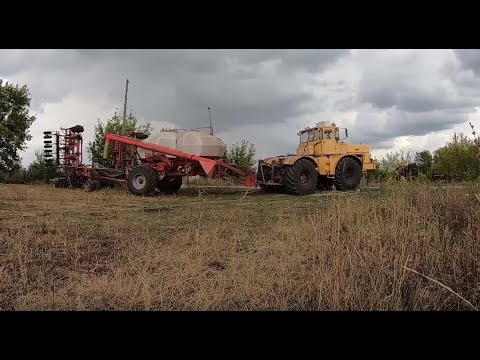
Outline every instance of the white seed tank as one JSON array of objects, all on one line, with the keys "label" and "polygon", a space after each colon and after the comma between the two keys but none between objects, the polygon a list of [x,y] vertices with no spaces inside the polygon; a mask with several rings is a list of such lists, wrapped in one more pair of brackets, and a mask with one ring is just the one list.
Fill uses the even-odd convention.
[{"label": "white seed tank", "polygon": [[[160,132],[143,141],[144,142],[170,148],[179,151],[198,156],[213,158],[220,158],[224,157],[226,150],[226,144],[220,139],[214,136],[198,131],[191,131],[179,132],[163,131],[165,132]],[[152,153],[152,151],[139,148],[137,150],[140,157],[144,158],[146,153]]]}]

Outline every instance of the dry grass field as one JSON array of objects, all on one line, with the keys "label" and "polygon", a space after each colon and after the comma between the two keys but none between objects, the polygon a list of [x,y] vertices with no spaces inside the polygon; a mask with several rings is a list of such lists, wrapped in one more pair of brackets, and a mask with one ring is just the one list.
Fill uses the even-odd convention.
[{"label": "dry grass field", "polygon": [[0,185],[0,309],[5,310],[472,310],[480,308],[480,199],[474,195],[480,192],[479,186],[433,189],[427,185],[401,184],[380,189],[345,193],[323,193],[302,197],[262,193],[233,188],[182,189],[177,196],[140,198],[123,191],[106,189],[96,193],[87,193],[82,190],[58,189],[48,186]]}]

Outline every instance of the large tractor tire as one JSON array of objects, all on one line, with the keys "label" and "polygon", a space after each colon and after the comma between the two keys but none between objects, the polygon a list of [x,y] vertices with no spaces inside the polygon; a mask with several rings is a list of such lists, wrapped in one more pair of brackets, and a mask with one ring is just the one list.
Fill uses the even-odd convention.
[{"label": "large tractor tire", "polygon": [[286,169],[284,177],[284,186],[287,193],[295,195],[306,195],[314,193],[317,183],[318,174],[316,170],[315,165],[310,161],[306,159],[300,159]]},{"label": "large tractor tire", "polygon": [[355,190],[360,184],[361,180],[363,176],[361,164],[353,158],[347,157],[341,159],[337,164],[335,171],[334,185],[337,190]]},{"label": "large tractor tire", "polygon": [[127,185],[130,192],[135,195],[145,196],[149,196],[153,194],[155,190],[157,183],[158,176],[156,172],[153,168],[145,166],[138,166],[129,171]]},{"label": "large tractor tire", "polygon": [[183,177],[177,176],[179,177],[175,177],[172,179],[168,179],[158,180],[157,183],[157,189],[161,192],[168,195],[176,194],[180,189],[182,185],[183,181]]}]

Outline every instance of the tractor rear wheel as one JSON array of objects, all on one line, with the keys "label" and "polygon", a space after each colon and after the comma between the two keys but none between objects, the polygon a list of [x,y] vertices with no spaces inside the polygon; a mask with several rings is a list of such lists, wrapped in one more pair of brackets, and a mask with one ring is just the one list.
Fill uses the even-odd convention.
[{"label": "tractor rear wheel", "polygon": [[363,175],[362,172],[362,167],[360,163],[354,159],[349,157],[341,159],[337,164],[335,171],[334,185],[337,190],[353,190],[357,188],[360,184]]},{"label": "tractor rear wheel", "polygon": [[183,178],[180,176],[176,177],[172,178],[174,179],[168,179],[158,180],[157,183],[157,189],[161,192],[169,195],[177,193],[180,189],[183,182]]},{"label": "tractor rear wheel", "polygon": [[284,186],[287,193],[295,195],[306,195],[314,193],[316,187],[318,175],[314,164],[310,161],[306,159],[300,159],[286,169],[284,177]]},{"label": "tractor rear wheel", "polygon": [[145,196],[149,196],[153,194],[155,190],[157,182],[158,177],[157,173],[153,168],[145,166],[137,166],[130,171],[128,175],[127,185],[130,192],[135,195]]}]

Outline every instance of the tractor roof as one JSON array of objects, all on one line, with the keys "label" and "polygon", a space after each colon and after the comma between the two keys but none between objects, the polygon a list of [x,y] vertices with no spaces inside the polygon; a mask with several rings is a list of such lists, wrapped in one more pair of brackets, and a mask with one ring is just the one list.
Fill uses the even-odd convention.
[{"label": "tractor roof", "polygon": [[304,129],[299,131],[298,134],[299,135],[300,135],[305,132],[308,132],[314,130],[318,130],[322,128],[329,127],[336,127],[336,125],[335,123],[331,123],[324,121],[325,122],[321,122],[317,123],[315,127],[309,128],[311,127],[307,127]]}]

